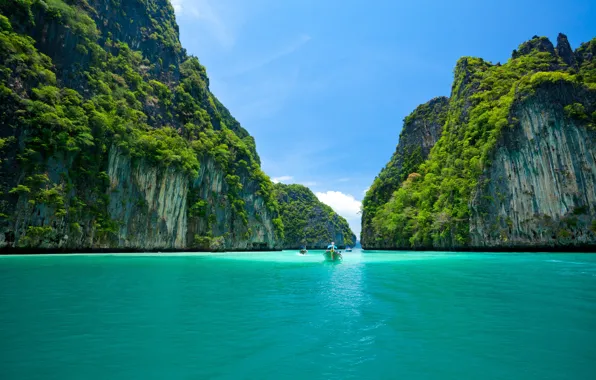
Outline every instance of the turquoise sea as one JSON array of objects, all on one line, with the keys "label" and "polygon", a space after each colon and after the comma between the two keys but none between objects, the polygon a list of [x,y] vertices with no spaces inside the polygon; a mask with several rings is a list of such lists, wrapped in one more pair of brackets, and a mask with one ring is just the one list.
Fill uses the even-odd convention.
[{"label": "turquoise sea", "polygon": [[305,258],[292,251],[260,253],[0,256],[0,379],[354,379],[596,379],[596,254],[501,253],[355,252],[346,254],[344,263],[325,263],[320,252],[310,252]]}]

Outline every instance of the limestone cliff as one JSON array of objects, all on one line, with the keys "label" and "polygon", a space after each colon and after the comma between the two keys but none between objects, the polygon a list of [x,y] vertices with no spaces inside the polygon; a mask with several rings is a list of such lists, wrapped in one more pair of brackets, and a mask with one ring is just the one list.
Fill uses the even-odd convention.
[{"label": "limestone cliff", "polygon": [[396,150],[388,163],[376,178],[367,192],[363,201],[361,244],[368,249],[377,249],[390,248],[394,246],[393,242],[377,233],[373,225],[373,218],[378,209],[390,200],[392,194],[410,174],[416,172],[423,161],[427,159],[431,149],[439,139],[447,115],[449,99],[445,97],[438,97],[418,107],[408,116],[404,119],[404,123]]},{"label": "limestone cliff", "polygon": [[587,128],[587,121],[566,116],[563,105],[582,101],[594,104],[596,97],[593,92],[578,91],[571,83],[542,84],[532,96],[516,104],[513,111],[520,124],[511,131],[502,135],[491,157],[492,164],[484,172],[479,187],[471,201],[471,214],[470,223],[471,245],[475,247],[533,247],[583,246],[595,244],[596,238],[592,225],[596,219],[596,129]]},{"label": "limestone cliff", "polygon": [[[422,249],[530,250],[541,249],[578,249],[591,250],[596,248],[596,58],[596,39],[581,45],[576,51],[572,50],[565,35],[559,34],[556,48],[547,38],[536,36],[520,45],[507,63],[494,65],[479,58],[464,57],[456,64],[454,81],[440,137],[416,172],[399,177],[400,185],[385,203],[377,207],[363,222],[363,232],[367,226],[373,232],[362,236],[363,248]],[[377,191],[374,184],[367,197]]]},{"label": "limestone cliff", "polygon": [[17,2],[0,0],[0,249],[92,250],[97,249],[130,250],[213,250],[280,249],[283,230],[270,179],[262,172],[254,141],[210,91],[205,68],[181,47],[173,10],[168,0],[36,0]]},{"label": "limestone cliff", "polygon": [[340,249],[349,246],[354,246],[356,238],[345,219],[337,214],[327,205],[319,201],[313,192],[306,187],[298,184],[286,185],[279,183],[274,186],[276,194],[280,207],[280,211],[284,227],[284,233],[285,237],[283,245],[285,249],[297,249],[305,245],[308,249],[324,249],[333,241]]}]

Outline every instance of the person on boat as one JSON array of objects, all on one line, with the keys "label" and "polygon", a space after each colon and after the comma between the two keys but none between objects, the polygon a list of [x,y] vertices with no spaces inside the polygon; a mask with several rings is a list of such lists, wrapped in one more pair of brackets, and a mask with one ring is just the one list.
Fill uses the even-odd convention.
[{"label": "person on boat", "polygon": [[327,251],[329,251],[331,256],[332,261],[334,258],[335,252],[337,248],[334,243],[335,242],[331,242],[331,244],[327,247]]}]

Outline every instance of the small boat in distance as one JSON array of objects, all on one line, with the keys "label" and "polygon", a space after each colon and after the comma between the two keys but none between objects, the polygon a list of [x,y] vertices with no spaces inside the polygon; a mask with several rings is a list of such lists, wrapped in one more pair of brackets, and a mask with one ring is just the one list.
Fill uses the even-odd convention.
[{"label": "small boat in distance", "polygon": [[352,248],[348,246],[346,248],[346,252],[352,252]]},{"label": "small boat in distance", "polygon": [[307,252],[306,247],[302,247],[300,250],[300,254],[304,255],[308,253],[308,250]]},{"label": "small boat in distance", "polygon": [[341,253],[342,252],[337,250],[337,246],[334,245],[333,241],[327,248],[324,254],[326,261],[339,261],[343,259]]}]

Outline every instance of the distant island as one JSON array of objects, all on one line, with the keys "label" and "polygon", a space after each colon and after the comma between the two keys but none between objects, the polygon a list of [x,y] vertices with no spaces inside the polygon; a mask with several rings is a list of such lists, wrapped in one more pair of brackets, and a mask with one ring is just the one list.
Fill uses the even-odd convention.
[{"label": "distant island", "polygon": [[479,58],[465,57],[457,61],[451,96],[436,98],[420,106],[405,119],[396,152],[369,189],[363,201],[362,244],[364,249],[531,250],[596,249],[596,38],[582,45],[573,52],[565,35],[559,34],[556,47],[545,37],[535,37],[519,46],[505,64],[492,64]]},{"label": "distant island", "polygon": [[309,249],[325,249],[333,241],[341,250],[347,246],[354,246],[356,242],[356,236],[351,230],[347,221],[336,213],[327,205],[319,201],[315,195],[307,187],[297,184],[287,185],[279,183],[274,185],[275,191],[280,208],[281,215],[284,226],[284,249],[295,249],[305,246]]}]

